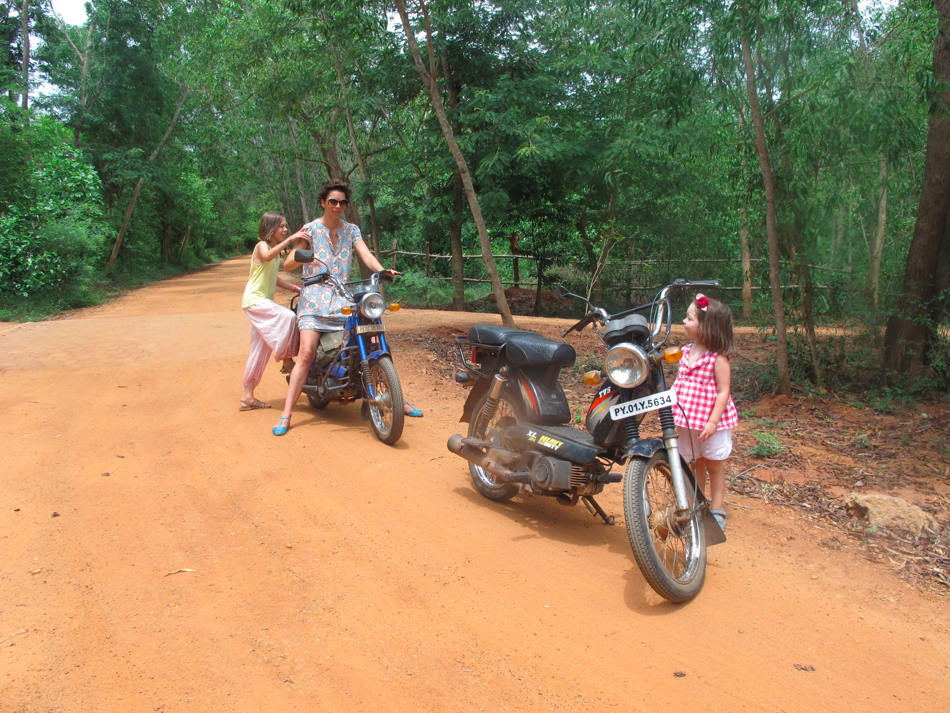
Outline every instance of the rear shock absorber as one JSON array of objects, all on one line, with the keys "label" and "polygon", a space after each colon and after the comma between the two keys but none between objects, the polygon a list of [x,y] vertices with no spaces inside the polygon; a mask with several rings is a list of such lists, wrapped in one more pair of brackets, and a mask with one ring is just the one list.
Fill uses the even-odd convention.
[{"label": "rear shock absorber", "polygon": [[489,388],[487,400],[478,417],[476,434],[482,426],[487,426],[491,421],[495,414],[502,389],[507,382],[507,376],[509,370],[507,366],[503,366],[495,375]]}]

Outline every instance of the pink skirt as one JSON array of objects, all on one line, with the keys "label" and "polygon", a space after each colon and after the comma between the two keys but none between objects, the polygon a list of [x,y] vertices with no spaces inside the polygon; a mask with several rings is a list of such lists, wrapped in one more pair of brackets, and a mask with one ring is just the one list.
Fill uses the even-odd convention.
[{"label": "pink skirt", "polygon": [[260,383],[266,363],[272,351],[277,362],[297,356],[299,345],[299,333],[297,329],[296,318],[293,312],[271,300],[263,300],[243,310],[252,323],[251,338],[251,351],[247,364],[244,379],[244,386]]}]

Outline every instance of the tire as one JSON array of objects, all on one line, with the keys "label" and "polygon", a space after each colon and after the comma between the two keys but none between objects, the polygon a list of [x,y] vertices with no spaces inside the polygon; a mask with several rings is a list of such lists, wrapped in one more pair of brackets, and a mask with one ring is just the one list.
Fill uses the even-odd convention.
[{"label": "tire", "polygon": [[318,394],[307,390],[306,394],[309,402],[314,409],[321,410],[326,408],[329,403],[328,399],[321,398]]},{"label": "tire", "polygon": [[[671,470],[666,451],[658,451],[650,459],[634,458],[627,466],[623,492],[625,519],[628,535],[639,569],[648,583],[656,592],[669,601],[679,603],[691,600],[698,595],[704,584],[707,554],[702,510],[694,515],[685,525],[675,526],[672,518],[676,507]],[[693,494],[689,493],[691,508],[695,502]]]},{"label": "tire", "polygon": [[[488,441],[487,434],[490,428],[503,428],[520,423],[523,419],[517,406],[508,399],[503,391],[499,399],[495,413],[488,423],[482,423],[481,414],[488,400],[488,392],[480,399],[473,410],[469,427],[468,436]],[[503,502],[509,500],[520,491],[516,485],[496,483],[490,474],[475,464],[469,463],[470,474],[475,487],[481,495],[495,502]]]},{"label": "tire", "polygon": [[370,379],[377,402],[376,404],[370,404],[370,423],[378,439],[384,444],[393,445],[400,439],[403,431],[405,417],[404,410],[404,400],[398,375],[391,359],[387,356],[383,356],[370,364]]}]

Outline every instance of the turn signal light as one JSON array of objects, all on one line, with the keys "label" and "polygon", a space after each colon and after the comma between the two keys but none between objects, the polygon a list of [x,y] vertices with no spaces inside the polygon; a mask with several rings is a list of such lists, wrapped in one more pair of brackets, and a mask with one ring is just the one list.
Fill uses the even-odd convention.
[{"label": "turn signal light", "polygon": [[585,373],[583,377],[584,383],[590,386],[595,386],[599,385],[602,381],[601,375],[599,371],[590,371]]},{"label": "turn signal light", "polygon": [[682,357],[682,349],[678,347],[668,348],[669,349],[664,350],[664,358],[668,363],[672,364],[678,362]]},{"label": "turn signal light", "polygon": [[400,310],[400,308],[401,308],[399,303],[391,303],[390,305],[390,309],[392,312],[396,312]]},{"label": "turn signal light", "polygon": [[352,313],[352,308],[350,307],[343,307],[341,311],[343,315],[351,315]]}]

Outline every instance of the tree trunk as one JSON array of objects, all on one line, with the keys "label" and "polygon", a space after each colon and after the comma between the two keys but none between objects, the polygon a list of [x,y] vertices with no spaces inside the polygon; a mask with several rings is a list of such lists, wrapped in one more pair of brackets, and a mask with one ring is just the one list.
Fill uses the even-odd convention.
[{"label": "tree trunk", "polygon": [[[358,165],[361,180],[364,184],[368,184],[368,175],[365,164],[357,139],[348,98],[348,93],[342,67],[335,44],[331,42],[330,44],[338,77],[352,149]],[[372,195],[367,195],[367,201],[370,208],[371,220],[371,246],[375,255],[379,259],[379,241],[378,228],[376,220],[375,207]]]},{"label": "tree trunk", "polygon": [[479,236],[482,254],[503,323],[506,327],[514,327],[514,323],[496,267],[490,241],[466,160],[462,154],[454,137],[446,115],[437,84],[431,31],[428,20],[428,12],[424,2],[420,1],[425,19],[426,29],[430,60],[430,71],[426,71],[407,13],[404,0],[395,0],[414,62],[424,84],[428,90],[444,136],[461,175],[465,192]]},{"label": "tree trunk", "polygon": [[76,55],[81,67],[79,89],[79,103],[73,130],[73,147],[79,149],[81,141],[81,131],[84,121],[89,99],[89,81],[92,44],[92,35],[95,24],[95,15],[91,16],[88,21],[84,50],[80,51],[70,36],[66,25],[54,13],[53,18]]},{"label": "tree trunk", "polygon": [[519,246],[520,237],[518,233],[513,233],[509,235],[509,244],[511,252],[513,256],[512,260],[513,274],[513,287],[520,288],[520,269]]},{"label": "tree trunk", "polygon": [[544,257],[541,253],[536,256],[537,266],[537,278],[535,302],[533,312],[534,316],[541,316],[542,312],[542,287],[543,275]]},{"label": "tree trunk", "polygon": [[[450,244],[452,267],[453,271],[452,276],[454,290],[453,301],[453,308],[457,310],[465,310],[463,245],[462,241],[464,184],[460,173],[457,169],[453,174],[453,212],[450,224]],[[447,57],[443,51],[442,58],[443,70],[449,106],[453,113],[451,124],[453,136],[457,138],[462,136],[462,129],[456,110],[459,104],[458,95]]]},{"label": "tree trunk", "polygon": [[[933,340],[937,325],[930,321],[942,296],[934,290],[946,281],[946,276],[936,271],[941,253],[948,238],[948,217],[950,206],[950,91],[944,90],[934,100],[938,103],[937,110],[930,115],[922,190],[914,232],[907,259],[902,288],[897,310],[888,320],[885,336],[885,354],[883,364],[883,380],[888,385],[910,385],[922,376],[927,363],[926,345]],[[950,80],[950,0],[935,0],[940,22],[934,46],[933,65],[937,85],[945,87]]]},{"label": "tree trunk", "polygon": [[178,263],[179,267],[182,263],[184,253],[188,245],[193,224],[189,223],[186,229],[186,231],[181,247],[178,259]]},{"label": "tree trunk", "polygon": [[770,282],[776,326],[777,348],[777,363],[781,394],[791,396],[791,384],[789,372],[785,311],[780,281],[778,239],[776,221],[775,189],[770,166],[763,119],[758,100],[754,69],[748,35],[743,33],[741,39],[742,50],[745,68],[747,90],[750,102],[756,139],[756,144],[766,196],[766,223],[770,268]]},{"label": "tree trunk", "polygon": [[[23,92],[21,98],[23,111],[27,112],[29,105],[29,75],[30,53],[30,43],[29,4],[29,0],[22,0],[21,11],[20,15],[21,25],[22,59],[22,74]],[[29,121],[27,116],[25,121]]]},{"label": "tree trunk", "polygon": [[879,192],[878,199],[878,222],[876,236],[870,256],[870,266],[868,276],[867,289],[872,308],[876,311],[879,307],[880,278],[887,214],[887,189],[888,173],[886,157],[882,154],[880,160]]},{"label": "tree trunk", "polygon": [[740,254],[742,273],[742,300],[743,304],[742,317],[744,321],[752,320],[752,289],[751,266],[751,251],[748,236],[747,211],[743,205],[740,209],[740,223],[739,232]]},{"label": "tree trunk", "polygon": [[463,222],[462,211],[462,203],[464,195],[464,189],[460,172],[455,171],[453,175],[453,216],[450,222],[450,245],[452,272],[452,281],[454,290],[453,299],[453,309],[457,311],[464,311],[466,307],[464,292],[464,267],[462,233]]},{"label": "tree trunk", "polygon": [[[144,181],[144,175],[138,180],[111,253],[106,270],[106,276],[110,275],[113,269],[136,202]],[[158,145],[154,149],[146,161],[151,162],[155,159],[172,132],[177,122],[190,89],[185,89],[181,97],[172,119]]]},{"label": "tree trunk", "polygon": [[299,149],[291,117],[288,115],[286,118],[294,151],[294,165],[296,181],[302,212],[304,225],[310,222],[308,207],[301,176],[299,154]]}]

